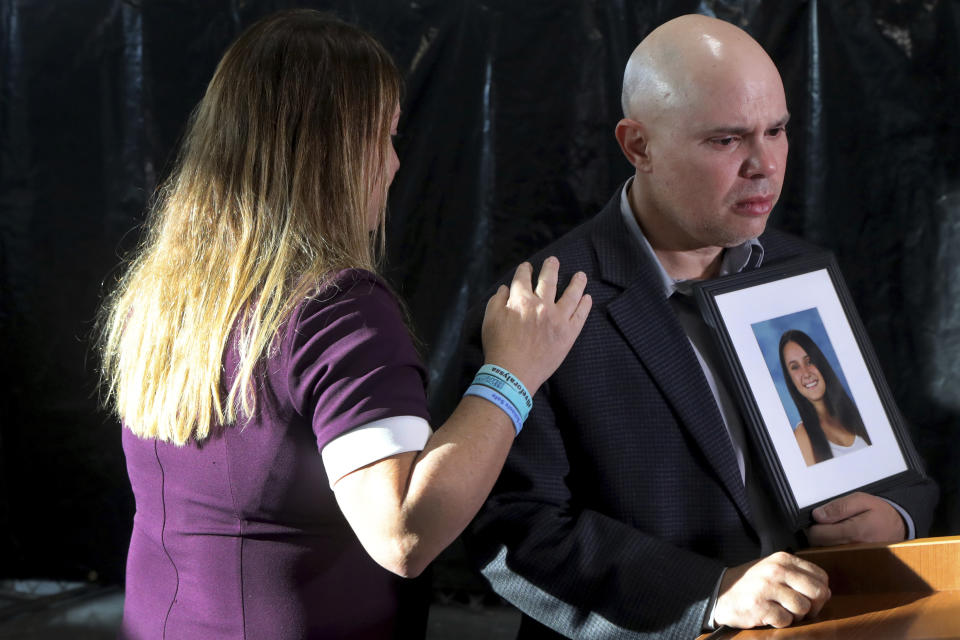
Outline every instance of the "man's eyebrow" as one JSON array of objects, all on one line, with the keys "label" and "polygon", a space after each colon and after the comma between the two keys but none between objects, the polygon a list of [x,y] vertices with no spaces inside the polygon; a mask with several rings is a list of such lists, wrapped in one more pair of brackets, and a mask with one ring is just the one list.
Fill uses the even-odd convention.
[{"label": "man's eyebrow", "polygon": [[787,125],[791,117],[789,113],[787,113],[774,124],[771,128],[779,128],[783,127]]},{"label": "man's eyebrow", "polygon": [[[742,136],[750,133],[754,129],[737,125],[720,125],[703,131],[703,135],[707,137],[718,135],[737,135]],[[786,114],[771,125],[765,128],[765,130],[781,128],[785,126],[790,119],[790,115]]]}]

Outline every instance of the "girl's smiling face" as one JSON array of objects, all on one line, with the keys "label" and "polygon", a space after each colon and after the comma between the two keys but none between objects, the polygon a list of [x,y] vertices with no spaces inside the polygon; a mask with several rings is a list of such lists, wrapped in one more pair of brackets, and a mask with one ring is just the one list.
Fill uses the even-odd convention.
[{"label": "girl's smiling face", "polygon": [[812,402],[821,400],[825,393],[825,386],[822,375],[807,353],[798,343],[790,341],[784,345],[782,356],[794,385],[800,394]]}]

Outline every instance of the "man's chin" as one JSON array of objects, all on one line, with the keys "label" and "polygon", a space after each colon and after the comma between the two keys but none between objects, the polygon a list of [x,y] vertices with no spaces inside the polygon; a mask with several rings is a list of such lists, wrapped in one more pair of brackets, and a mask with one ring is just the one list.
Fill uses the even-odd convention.
[{"label": "man's chin", "polygon": [[739,233],[734,232],[728,237],[723,245],[726,248],[732,248],[759,237],[765,230],[769,214],[763,216],[759,216],[753,219],[749,220],[749,224],[743,225],[738,229]]}]

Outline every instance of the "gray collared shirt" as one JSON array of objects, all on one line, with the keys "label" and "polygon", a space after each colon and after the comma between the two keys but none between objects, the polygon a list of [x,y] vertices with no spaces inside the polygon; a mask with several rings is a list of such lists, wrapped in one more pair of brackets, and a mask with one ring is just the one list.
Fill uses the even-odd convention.
[{"label": "gray collared shirt", "polygon": [[[620,200],[621,213],[625,224],[635,239],[642,253],[657,273],[662,284],[664,297],[669,301],[688,337],[719,408],[736,456],[742,481],[746,479],[746,464],[744,453],[746,443],[739,411],[723,380],[720,359],[707,328],[693,302],[691,294],[692,280],[675,280],[664,269],[636,220],[628,199],[628,191],[633,179],[629,179],[623,187]],[[761,243],[756,239],[750,239],[742,244],[725,250],[721,262],[719,276],[731,274],[758,267],[762,262],[764,252]]]},{"label": "gray collared shirt", "polygon": [[[621,192],[620,207],[622,216],[626,225],[638,243],[642,252],[651,263],[658,274],[662,283],[665,296],[668,300],[675,293],[679,292],[683,295],[689,295],[691,291],[690,286],[693,281],[689,280],[676,280],[670,277],[663,267],[641,229],[632,211],[628,197],[628,191],[633,179],[626,182]],[[748,268],[753,269],[761,265],[764,255],[763,247],[757,238],[753,238],[738,246],[726,249],[723,256],[718,277],[738,273]]]}]

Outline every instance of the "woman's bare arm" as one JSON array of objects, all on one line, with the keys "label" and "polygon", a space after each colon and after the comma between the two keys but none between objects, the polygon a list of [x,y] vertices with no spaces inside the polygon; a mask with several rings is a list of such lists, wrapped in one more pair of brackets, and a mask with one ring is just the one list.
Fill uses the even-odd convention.
[{"label": "woman's bare arm", "polygon": [[[448,420],[431,436],[423,451],[394,455],[347,474],[333,485],[338,504],[367,552],[386,569],[403,576],[416,576],[461,533],[482,505],[497,478],[515,435],[513,423],[501,409],[483,398],[465,396]],[[510,371],[533,393],[562,362],[586,321],[592,301],[584,292],[586,277],[578,272],[559,299],[555,301],[559,262],[551,257],[542,266],[536,291],[531,288],[532,267],[525,263],[518,268],[509,290],[504,285],[488,302],[483,327],[485,361]]]}]

